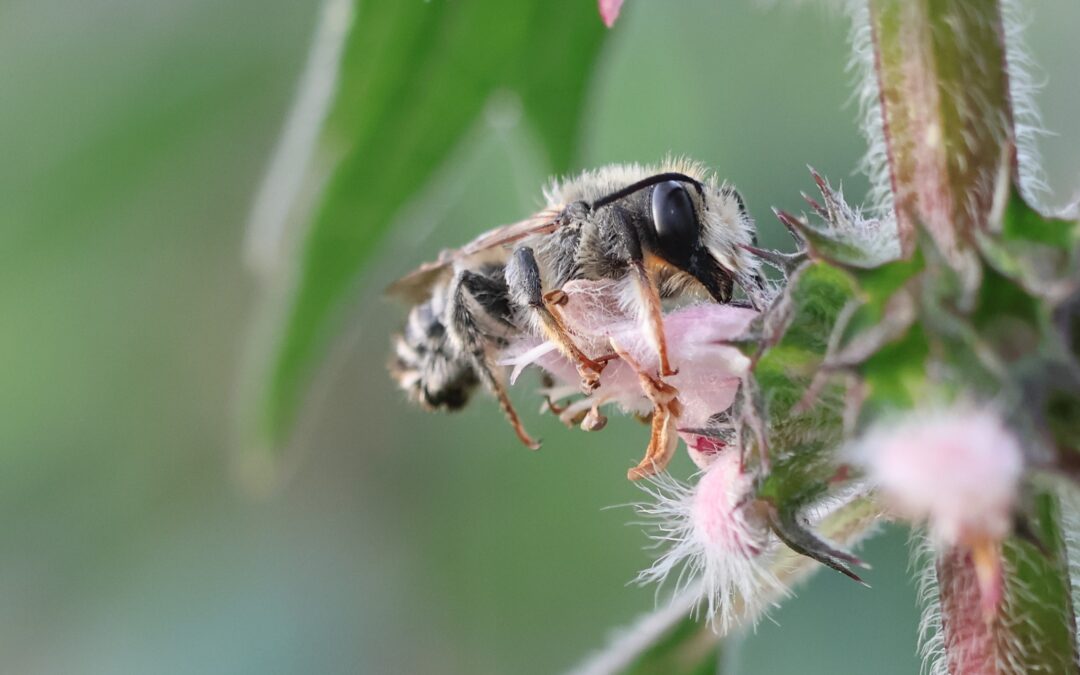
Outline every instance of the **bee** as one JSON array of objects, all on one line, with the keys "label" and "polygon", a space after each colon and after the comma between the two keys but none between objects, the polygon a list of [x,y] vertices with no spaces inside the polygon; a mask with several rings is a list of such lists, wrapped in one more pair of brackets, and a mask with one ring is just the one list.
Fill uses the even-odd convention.
[{"label": "bee", "polygon": [[[527,219],[488,231],[460,248],[448,250],[391,285],[387,292],[412,304],[403,331],[393,339],[390,373],[412,400],[431,410],[457,410],[464,406],[479,387],[492,393],[520,441],[535,450],[540,444],[527,433],[507,394],[506,368],[498,364],[498,354],[516,338],[527,334],[549,341],[577,368],[584,394],[596,388],[605,365],[620,354],[586,353],[558,308],[567,298],[560,288],[574,280],[608,280],[620,283],[622,302],[632,307],[658,360],[655,372],[641,372],[643,388],[656,407],[654,416],[670,412],[675,402],[672,388],[662,380],[678,372],[668,353],[663,321],[663,306],[691,300],[747,304],[759,310],[764,287],[757,258],[749,252],[756,244],[754,224],[739,193],[729,184],[717,181],[700,163],[671,159],[660,166],[611,165],[551,184],[544,192],[546,207]],[[654,421],[653,436],[646,458],[659,456],[664,441]]]}]

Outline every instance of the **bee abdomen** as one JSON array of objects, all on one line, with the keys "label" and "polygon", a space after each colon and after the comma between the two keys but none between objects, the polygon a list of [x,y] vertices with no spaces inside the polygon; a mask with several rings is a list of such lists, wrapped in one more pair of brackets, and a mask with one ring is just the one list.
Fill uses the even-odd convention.
[{"label": "bee abdomen", "polygon": [[394,349],[389,366],[390,372],[411,400],[428,409],[453,411],[462,408],[468,401],[479,381],[469,359],[458,351],[449,339],[446,328],[432,305],[434,300],[416,306],[411,310],[403,333],[394,337]]}]

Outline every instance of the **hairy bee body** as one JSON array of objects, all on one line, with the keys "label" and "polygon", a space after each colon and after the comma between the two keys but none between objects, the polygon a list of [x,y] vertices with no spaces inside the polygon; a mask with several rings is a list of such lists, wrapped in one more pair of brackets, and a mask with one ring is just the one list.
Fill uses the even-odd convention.
[{"label": "hairy bee body", "polygon": [[409,397],[427,408],[453,410],[462,407],[479,385],[494,393],[524,443],[534,444],[523,431],[505,393],[503,367],[497,364],[500,352],[518,336],[535,336],[553,341],[580,369],[584,389],[598,378],[601,354],[583,354],[576,345],[573,326],[565,325],[559,314],[559,289],[574,280],[617,280],[623,304],[637,308],[645,329],[653,332],[664,372],[667,368],[659,303],[695,298],[729,303],[736,285],[744,292],[744,301],[754,305],[760,281],[757,260],[744,248],[755,244],[754,227],[736,190],[711,178],[699,164],[674,160],[659,167],[613,165],[553,184],[544,192],[548,208],[527,221],[492,231],[460,249],[443,252],[438,261],[425,265],[390,290],[413,301],[403,333],[395,337],[390,370]]},{"label": "hairy bee body", "polygon": [[395,339],[394,356],[391,362],[392,374],[411,399],[428,409],[458,410],[467,403],[471,394],[479,382],[471,362],[449,338],[444,314],[446,303],[446,289],[442,288],[430,299],[414,307],[410,312],[402,334]]}]

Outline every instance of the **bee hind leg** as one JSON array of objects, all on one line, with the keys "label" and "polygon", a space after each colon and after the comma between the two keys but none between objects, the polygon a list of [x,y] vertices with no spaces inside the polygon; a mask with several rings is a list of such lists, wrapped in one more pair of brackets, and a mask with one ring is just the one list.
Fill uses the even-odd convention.
[{"label": "bee hind leg", "polygon": [[546,338],[552,342],[560,352],[574,363],[581,378],[582,389],[588,394],[599,386],[600,375],[608,360],[595,360],[590,358],[576,345],[560,315],[554,308],[566,301],[566,294],[559,290],[544,293],[539,267],[532,249],[528,247],[519,247],[514,252],[504,271],[511,299],[517,304],[528,309]]},{"label": "bee hind leg", "polygon": [[490,306],[499,304],[500,293],[504,294],[506,290],[494,287],[493,279],[467,270],[458,273],[447,312],[450,319],[448,323],[449,333],[463,353],[467,355],[481,384],[495,396],[501,409],[520,441],[532,450],[540,448],[540,443],[527,433],[508,395],[504,381],[495,368],[488,346],[493,340],[481,326],[478,316],[485,316],[487,322],[507,330],[512,330],[508,315]]}]

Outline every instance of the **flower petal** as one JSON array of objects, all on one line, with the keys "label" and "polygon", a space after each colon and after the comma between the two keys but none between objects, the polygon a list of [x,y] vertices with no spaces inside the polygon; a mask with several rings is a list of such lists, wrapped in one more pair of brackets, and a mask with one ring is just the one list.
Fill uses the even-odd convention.
[{"label": "flower petal", "polygon": [[599,0],[599,9],[600,15],[605,25],[610,29],[618,17],[624,0]]},{"label": "flower petal", "polygon": [[1017,500],[1023,463],[1023,453],[1018,439],[1003,423],[995,411],[967,406],[915,413],[899,421],[874,428],[850,452],[852,459],[863,466],[897,512],[914,520],[927,520],[938,544],[952,545],[1004,538],[1011,528],[1013,506]]}]

